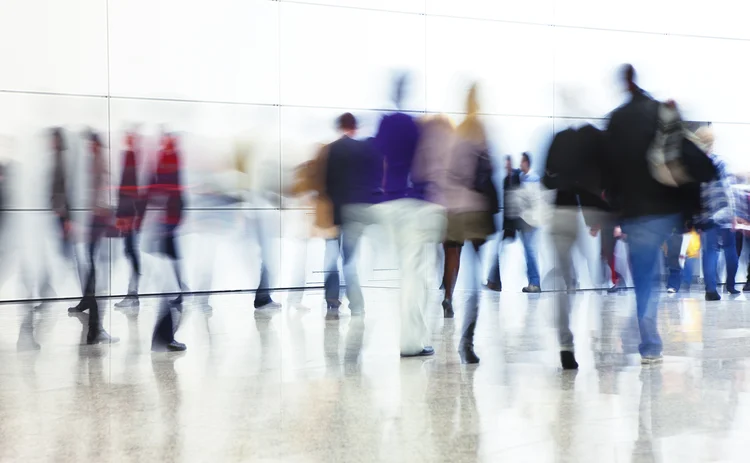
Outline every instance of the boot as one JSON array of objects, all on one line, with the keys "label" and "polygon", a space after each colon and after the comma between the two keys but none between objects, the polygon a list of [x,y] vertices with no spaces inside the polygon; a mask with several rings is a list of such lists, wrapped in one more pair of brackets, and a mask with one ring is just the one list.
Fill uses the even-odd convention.
[{"label": "boot", "polygon": [[460,341],[458,350],[462,364],[474,364],[479,363],[480,360],[474,351],[473,345],[473,341],[476,322],[471,322],[466,328]]}]

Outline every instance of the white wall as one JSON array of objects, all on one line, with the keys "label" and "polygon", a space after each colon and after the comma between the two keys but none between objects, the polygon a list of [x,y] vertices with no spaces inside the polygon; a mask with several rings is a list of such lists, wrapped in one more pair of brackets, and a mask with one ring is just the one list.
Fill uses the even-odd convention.
[{"label": "white wall", "polygon": [[[591,0],[347,0],[273,1],[269,0],[5,0],[0,3],[0,126],[5,155],[14,159],[13,194],[8,205],[19,243],[24,243],[25,263],[56,251],[48,209],[49,152],[42,130],[54,125],[65,126],[73,136],[89,126],[108,134],[113,182],[118,180],[123,128],[140,121],[151,148],[160,123],[182,133],[187,179],[199,182],[207,172],[228,167],[236,138],[250,139],[261,155],[278,166],[290,166],[309,156],[312,144],[333,138],[333,117],[348,109],[364,120],[364,136],[373,132],[381,112],[390,109],[389,88],[394,71],[410,70],[412,78],[406,109],[416,112],[448,112],[459,118],[469,82],[479,80],[482,108],[497,157],[529,150],[540,159],[550,136],[574,118],[601,118],[623,100],[613,75],[619,63],[630,62],[636,65],[642,86],[658,97],[675,97],[691,119],[716,123],[717,149],[735,170],[750,170],[750,160],[743,151],[750,134],[750,63],[750,32],[747,6],[737,0],[637,0],[620,4]],[[203,255],[216,256],[214,281],[206,282],[188,272],[190,289],[251,288],[259,278],[252,241],[234,230],[237,216],[191,205],[182,241],[186,265],[210,268]],[[275,237],[273,253],[280,276],[276,283],[285,286],[293,266],[285,240],[299,228],[300,215],[278,200],[258,207]],[[112,243],[112,292],[125,291],[127,270],[118,241]],[[85,209],[86,190],[79,142],[72,138],[73,168],[78,174],[75,207]],[[323,241],[310,243],[306,283],[320,283]],[[585,90],[585,104],[572,109],[560,104],[555,90],[573,84]],[[389,259],[382,257],[369,274],[370,281],[386,285],[393,274]],[[13,278],[0,289],[0,299],[28,297]],[[524,285],[523,272],[505,270],[507,289]],[[554,264],[548,246],[541,245],[542,274]],[[521,250],[510,248],[505,267],[522,265]],[[78,295],[76,284],[58,284],[60,295]],[[266,180],[278,182],[285,175],[280,171]],[[161,265],[147,256],[143,265]],[[81,228],[85,228],[85,211],[81,211]]]}]

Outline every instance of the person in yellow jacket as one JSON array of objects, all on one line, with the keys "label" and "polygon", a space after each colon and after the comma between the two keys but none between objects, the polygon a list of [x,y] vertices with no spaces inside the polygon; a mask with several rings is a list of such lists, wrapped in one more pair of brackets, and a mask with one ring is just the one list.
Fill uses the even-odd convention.
[{"label": "person in yellow jacket", "polygon": [[693,280],[695,269],[699,264],[701,252],[701,241],[700,236],[694,228],[687,234],[688,244],[686,249],[683,270],[683,284],[685,289],[688,291]]}]

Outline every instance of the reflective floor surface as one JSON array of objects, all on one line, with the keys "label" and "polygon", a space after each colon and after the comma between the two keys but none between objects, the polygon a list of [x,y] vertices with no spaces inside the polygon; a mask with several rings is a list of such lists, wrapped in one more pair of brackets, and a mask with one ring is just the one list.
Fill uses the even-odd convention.
[{"label": "reflective floor surface", "polygon": [[[429,319],[436,354],[435,358],[400,360],[398,346],[397,291],[369,290],[367,316],[325,321],[320,292],[308,291],[303,299],[311,311],[287,308],[266,314],[252,310],[252,295],[211,296],[212,311],[196,301],[187,299],[177,338],[188,345],[186,353],[150,353],[151,333],[158,304],[157,299],[143,299],[139,314],[107,309],[104,320],[109,332],[122,340],[113,346],[84,346],[86,317],[69,317],[65,301],[40,308],[7,305],[0,307],[0,451],[1,462],[163,461],[168,462],[586,462],[747,462],[750,451],[750,405],[747,381],[750,351],[750,303],[743,298],[706,303],[700,293],[662,297],[660,326],[665,340],[665,362],[660,366],[641,367],[636,356],[627,355],[629,316],[635,308],[632,292],[609,296],[588,291],[575,295],[574,322],[580,370],[576,373],[559,370],[552,294],[483,293],[476,345],[480,366],[462,366],[456,353],[462,305],[458,300],[456,320],[442,320],[436,292]],[[287,295],[274,295],[282,303]]]}]

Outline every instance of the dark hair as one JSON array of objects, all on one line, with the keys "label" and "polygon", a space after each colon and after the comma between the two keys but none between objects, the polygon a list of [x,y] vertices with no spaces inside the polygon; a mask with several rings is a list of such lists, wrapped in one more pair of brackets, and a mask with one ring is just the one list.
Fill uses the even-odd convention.
[{"label": "dark hair", "polygon": [[338,117],[337,121],[337,125],[338,129],[343,130],[357,130],[357,121],[355,117],[351,113],[347,112]]},{"label": "dark hair", "polygon": [[506,155],[505,157],[505,161],[508,162],[512,162],[512,156],[510,155]]},{"label": "dark hair", "polygon": [[626,84],[635,84],[636,76],[636,72],[632,64],[624,64],[621,69],[622,77]]},{"label": "dark hair", "polygon": [[530,155],[528,152],[524,152],[523,154],[522,152],[522,161],[524,160],[528,163],[529,167],[531,166],[531,162]]},{"label": "dark hair", "polygon": [[58,143],[59,150],[62,151],[66,150],[67,146],[66,147],[65,139],[63,133],[63,129],[59,127],[55,127],[50,130],[51,137]]}]

